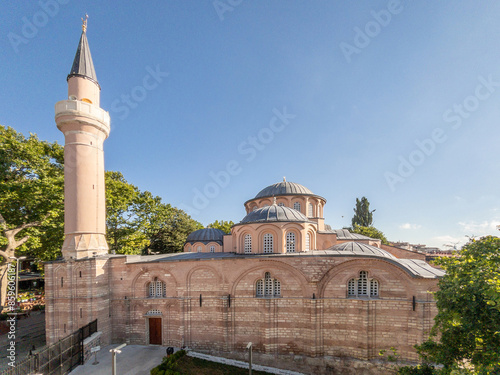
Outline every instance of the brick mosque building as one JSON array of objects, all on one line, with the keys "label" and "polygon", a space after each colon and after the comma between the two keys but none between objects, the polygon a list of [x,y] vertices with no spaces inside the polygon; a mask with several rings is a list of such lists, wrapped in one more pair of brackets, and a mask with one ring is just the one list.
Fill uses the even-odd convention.
[{"label": "brick mosque building", "polygon": [[84,27],[68,81],[68,99],[55,104],[57,126],[65,134],[65,239],[62,251],[64,259],[46,263],[46,340],[51,344],[97,318],[100,344],[119,343],[148,345],[181,346],[243,359],[247,343],[252,342],[256,361],[317,374],[327,373],[341,358],[366,363],[378,357],[379,350],[395,347],[403,360],[418,360],[413,346],[425,340],[436,312],[430,291],[435,291],[442,272],[426,263],[424,254],[381,244],[380,240],[328,227],[323,216],[325,199],[299,184],[283,181],[267,187],[245,203],[246,216],[227,233],[209,228],[196,231],[188,236],[183,253],[144,256],[109,254],[105,236],[105,204],[103,143],[109,134],[110,116],[99,105],[100,89],[92,61]]}]

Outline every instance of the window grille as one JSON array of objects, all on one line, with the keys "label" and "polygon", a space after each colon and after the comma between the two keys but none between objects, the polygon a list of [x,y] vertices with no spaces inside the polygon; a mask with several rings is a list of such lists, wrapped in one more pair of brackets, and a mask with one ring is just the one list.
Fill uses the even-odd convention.
[{"label": "window grille", "polygon": [[286,236],[286,251],[289,252],[295,252],[295,234],[292,232],[288,232]]},{"label": "window grille", "polygon": [[264,244],[264,253],[273,253],[273,235],[268,233],[264,235],[264,240],[263,238]]},{"label": "window grille", "polygon": [[308,217],[313,217],[313,204],[311,203],[309,203],[308,208]]},{"label": "window grille", "polygon": [[252,237],[250,234],[246,234],[244,238],[244,252],[247,253],[251,253],[252,251]]},{"label": "window grille", "polygon": [[146,313],[146,315],[162,315],[161,311],[156,309],[152,310],[151,310]]},{"label": "window grille", "polygon": [[264,294],[264,284],[262,279],[261,279],[257,281],[256,288],[256,296],[258,297],[262,297]]},{"label": "window grille", "polygon": [[202,252],[202,247],[201,246],[197,246],[197,252]]},{"label": "window grille", "polygon": [[256,284],[256,297],[267,297],[265,298],[280,297],[281,295],[281,284],[279,280],[272,278],[270,273],[266,271],[264,278],[257,281]]},{"label": "window grille", "polygon": [[306,245],[305,250],[308,251],[310,250],[311,235],[308,233],[306,236]]},{"label": "window grille", "polygon": [[166,295],[166,287],[164,283],[164,282],[157,280],[149,283],[148,289],[149,291],[149,297],[152,298],[158,298],[165,297]]},{"label": "window grille", "polygon": [[364,296],[368,295],[368,287],[367,272],[365,271],[360,271],[358,282],[358,288],[357,292],[358,296]]},{"label": "window grille", "polygon": [[356,283],[355,279],[350,279],[348,283],[348,295],[351,296],[355,296],[356,294],[355,287]]},{"label": "window grille", "polygon": [[213,253],[215,252],[215,246],[211,245],[213,246],[210,246],[210,252]]},{"label": "window grille", "polygon": [[378,296],[378,281],[372,279],[370,282],[370,296]]},{"label": "window grille", "polygon": [[360,271],[358,279],[349,279],[347,287],[347,295],[351,297],[378,297],[379,293],[379,284],[377,280],[368,278],[368,271]]},{"label": "window grille", "polygon": [[300,212],[301,210],[301,204],[299,202],[295,202],[293,206],[294,209]]},{"label": "window grille", "polygon": [[267,296],[272,296],[273,294],[273,281],[271,278],[270,273],[267,272],[265,275],[264,282],[265,289],[264,290],[264,295]]}]

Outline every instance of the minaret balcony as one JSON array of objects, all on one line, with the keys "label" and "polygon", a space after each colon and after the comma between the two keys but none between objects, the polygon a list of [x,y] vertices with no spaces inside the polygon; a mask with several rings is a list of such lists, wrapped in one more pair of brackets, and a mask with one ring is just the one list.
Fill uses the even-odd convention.
[{"label": "minaret balcony", "polygon": [[110,131],[110,116],[108,112],[97,106],[83,101],[75,100],[64,100],[56,103],[55,106],[55,114],[56,122],[59,124],[58,118],[62,117],[71,116],[84,117],[89,119],[91,124],[98,127],[108,135]]}]

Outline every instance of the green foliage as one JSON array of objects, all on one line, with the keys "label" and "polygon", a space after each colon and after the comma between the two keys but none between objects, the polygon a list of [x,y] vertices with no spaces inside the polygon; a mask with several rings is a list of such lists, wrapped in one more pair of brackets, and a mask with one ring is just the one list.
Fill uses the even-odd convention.
[{"label": "green foliage", "polygon": [[435,367],[431,365],[427,364],[421,364],[423,365],[411,366],[407,366],[401,367],[399,368],[397,373],[400,375],[435,375],[440,373],[440,371],[435,369]]},{"label": "green foliage", "polygon": [[369,202],[366,197],[362,197],[360,201],[357,197],[356,200],[356,207],[353,209],[355,213],[354,217],[352,219],[352,227],[355,227],[357,225],[365,227],[371,227],[373,220],[373,212],[376,210],[370,211],[369,208]]},{"label": "green foliage", "polygon": [[417,348],[420,355],[428,361],[444,365],[443,374],[471,373],[484,375],[500,373],[500,238],[492,236],[488,236],[477,240],[471,240],[460,252],[458,257],[442,258],[435,262],[442,266],[446,273],[439,283],[439,290],[435,295],[438,311],[430,338]]},{"label": "green foliage", "polygon": [[[13,129],[0,126],[0,213],[4,218],[8,229],[12,229],[24,224],[33,223],[37,224],[23,230],[22,236],[29,236],[27,241],[16,249],[16,256],[28,255],[41,261],[53,259],[59,255],[64,236],[63,227],[64,216],[63,209],[64,202],[63,193],[63,164],[64,154],[63,147],[58,144],[39,140],[37,136],[32,134],[27,138]],[[4,247],[7,243],[6,237],[0,236],[0,247]]]},{"label": "green foliage", "polygon": [[353,229],[350,229],[351,232],[367,236],[371,238],[379,239],[381,240],[383,244],[387,244],[388,245],[389,243],[387,239],[383,233],[379,230],[372,226],[366,227],[355,224]]},{"label": "green foliage", "polygon": [[178,360],[185,355],[186,355],[186,351],[180,350],[173,354],[168,357],[164,357],[162,363],[158,366],[152,369],[150,372],[151,375],[181,375],[178,371],[177,364]]},{"label": "green foliage", "polygon": [[225,234],[230,234],[231,232],[231,228],[234,224],[235,223],[231,221],[227,221],[221,220],[220,223],[217,219],[216,221],[208,225],[207,228],[213,228],[222,230]]}]

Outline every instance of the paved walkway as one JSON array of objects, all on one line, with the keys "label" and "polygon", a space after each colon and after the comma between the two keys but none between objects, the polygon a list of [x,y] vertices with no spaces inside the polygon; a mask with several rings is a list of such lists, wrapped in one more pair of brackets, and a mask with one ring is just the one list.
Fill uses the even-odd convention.
[{"label": "paved walkway", "polygon": [[[152,346],[128,345],[121,349],[121,353],[117,355],[117,375],[150,375],[150,370],[160,364],[164,356],[166,356],[166,346]],[[118,343],[101,348],[97,355],[98,365],[93,365],[94,360],[94,356],[82,366],[79,366],[69,374],[71,375],[107,375],[111,374],[112,366],[112,356],[109,350],[118,346]]]},{"label": "paved walkway", "polygon": [[[45,312],[32,312],[28,318],[24,318],[17,321],[16,334],[16,361],[20,361],[25,359],[33,345],[38,349],[45,345]],[[7,369],[9,360],[7,357],[8,354],[7,349],[8,349],[10,340],[7,333],[0,335],[0,370]]]}]

